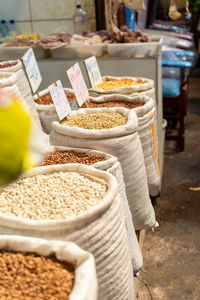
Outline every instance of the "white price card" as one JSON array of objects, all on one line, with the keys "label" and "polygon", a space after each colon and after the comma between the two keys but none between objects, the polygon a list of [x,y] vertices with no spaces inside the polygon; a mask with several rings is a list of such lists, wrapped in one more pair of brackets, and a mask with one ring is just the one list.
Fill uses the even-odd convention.
[{"label": "white price card", "polygon": [[48,87],[50,93],[56,109],[56,111],[60,120],[64,119],[67,115],[71,113],[71,109],[68,101],[64,90],[60,80],[56,81],[56,86],[53,84]]},{"label": "white price card", "polygon": [[95,56],[93,56],[85,60],[85,64],[88,74],[91,84],[92,87],[94,87],[101,83],[102,83],[102,79],[99,67]]},{"label": "white price card", "polygon": [[32,49],[33,48],[29,48],[25,54],[22,58],[23,63],[25,67],[26,72],[31,86],[33,93],[35,93],[38,89],[42,79],[34,53]]},{"label": "white price card", "polygon": [[67,74],[71,83],[73,89],[79,106],[80,108],[89,96],[88,90],[86,85],[78,63],[77,63],[67,71]]}]

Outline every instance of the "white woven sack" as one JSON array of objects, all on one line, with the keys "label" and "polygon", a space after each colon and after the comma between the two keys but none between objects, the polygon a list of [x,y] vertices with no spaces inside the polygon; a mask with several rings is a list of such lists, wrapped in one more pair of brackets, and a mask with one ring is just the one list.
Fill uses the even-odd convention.
[{"label": "white woven sack", "polygon": [[118,183],[120,196],[123,201],[124,212],[127,232],[131,255],[133,268],[134,273],[136,273],[142,268],[143,262],[142,254],[139,246],[138,241],[136,236],[131,214],[128,203],[126,193],[124,181],[121,166],[116,157],[104,152],[87,149],[78,148],[70,147],[57,146],[53,146],[48,149],[47,153],[48,152],[53,152],[57,151],[61,152],[66,151],[70,151],[90,154],[97,155],[101,155],[107,159],[104,161],[99,161],[90,166],[100,170],[107,171],[116,177]]},{"label": "white woven sack", "polygon": [[16,63],[15,65],[10,67],[1,69],[1,72],[15,73],[17,76],[17,83],[16,83],[22,96],[26,102],[30,110],[31,115],[33,116],[33,120],[36,122],[37,126],[41,129],[41,125],[37,111],[34,103],[32,94],[30,86],[27,78],[23,70],[22,64],[20,60],[10,60],[12,61],[8,61],[0,62],[0,65],[3,65]]},{"label": "white woven sack", "polygon": [[137,113],[139,127],[138,128],[138,132],[142,146],[143,151],[148,183],[149,191],[150,195],[154,197],[159,195],[160,191],[161,184],[157,153],[158,149],[157,134],[155,122],[156,118],[156,110],[154,107],[154,103],[153,99],[146,96],[139,96],[141,95],[133,96],[115,94],[110,95],[104,95],[97,97],[90,97],[87,102],[100,103],[104,103],[109,102],[120,101],[134,103],[143,103],[143,106],[137,107],[132,109]]},{"label": "white woven sack", "polygon": [[55,241],[50,241],[42,239],[12,235],[2,235],[0,238],[0,249],[3,250],[18,252],[29,252],[44,256],[49,256],[54,255],[58,260],[67,262],[73,264],[75,268],[75,279],[73,287],[71,292],[69,296],[69,300],[97,300],[97,282],[95,264],[94,260],[93,255],[83,250],[75,244],[71,242]]},{"label": "white woven sack", "polygon": [[[43,130],[46,134],[50,134],[51,128],[51,124],[57,117],[57,113],[54,104],[46,105],[39,104],[35,102],[38,98],[37,94],[36,96],[35,94],[33,97],[36,108],[39,115],[40,120]],[[43,96],[49,93],[49,90],[47,89],[40,91],[38,95]],[[75,104],[76,100],[69,103],[72,110],[74,109],[76,105]],[[64,88],[64,90],[70,93],[74,93],[72,89]]]},{"label": "white woven sack", "polygon": [[92,97],[95,93],[100,94],[122,94],[126,95],[127,94],[131,94],[137,92],[145,91],[153,88],[154,86],[154,81],[150,79],[138,77],[128,77],[126,76],[122,77],[104,76],[103,78],[102,76],[102,81],[111,80],[132,80],[136,81],[141,80],[146,81],[146,83],[137,84],[137,85],[128,86],[124,86],[114,89],[110,90],[106,90],[96,87],[89,89],[90,94]]},{"label": "white woven sack", "polygon": [[127,124],[108,129],[95,130],[91,130],[75,127],[70,127],[63,125],[56,121],[52,122],[52,131],[50,135],[50,143],[53,145],[58,145],[93,149],[109,153],[117,157],[121,164],[124,180],[126,187],[126,192],[129,205],[132,216],[135,229],[138,230],[151,227],[155,225],[155,214],[149,196],[146,171],[144,162],[144,158],[141,143],[138,134],[138,122],[136,114],[133,110],[128,110],[125,108],[116,107],[116,108],[83,109],[78,111],[75,111],[70,115],[87,114],[95,112],[117,112],[127,117]]},{"label": "white woven sack", "polygon": [[123,209],[122,202],[118,195],[118,185],[115,177],[108,173],[91,167],[79,164],[69,164],[67,165],[60,165],[42,168],[37,168],[33,169],[22,177],[33,176],[39,174],[48,174],[55,171],[70,172],[78,172],[104,179],[107,182],[108,188],[106,195],[96,206],[77,216],[72,216],[63,220],[34,220],[18,218],[0,213],[0,234],[13,234],[51,239],[55,239],[74,242],[80,247],[94,255],[95,259],[99,289],[98,300],[132,300],[134,291],[133,286],[133,273],[125,223],[125,219]]}]

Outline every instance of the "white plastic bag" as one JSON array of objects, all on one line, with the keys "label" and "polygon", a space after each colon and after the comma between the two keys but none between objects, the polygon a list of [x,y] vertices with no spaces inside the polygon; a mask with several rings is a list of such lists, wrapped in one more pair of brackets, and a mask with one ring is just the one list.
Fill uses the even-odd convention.
[{"label": "white plastic bag", "polygon": [[108,187],[105,197],[94,207],[84,212],[77,216],[72,216],[62,220],[36,220],[24,219],[0,213],[0,234],[12,234],[36,237],[48,239],[70,241],[74,242],[80,247],[94,255],[95,259],[99,289],[98,299],[107,300],[132,300],[134,291],[133,286],[133,273],[125,223],[125,219],[123,210],[122,201],[118,194],[118,185],[115,177],[107,173],[85,165],[77,164],[70,164],[66,165],[60,165],[42,168],[35,168],[22,177],[33,176],[39,174],[48,174],[54,172],[78,172],[100,178],[104,179],[107,183]]},{"label": "white plastic bag", "polygon": [[75,279],[73,288],[69,296],[69,300],[97,300],[97,280],[96,275],[95,262],[93,256],[89,253],[83,250],[75,244],[71,242],[67,242],[57,241],[56,240],[50,241],[42,239],[12,235],[0,235],[0,249],[3,250],[18,252],[29,252],[38,254],[42,256],[47,256],[54,255],[58,260],[67,262],[73,264],[75,268]]},{"label": "white plastic bag", "polygon": [[127,117],[127,124],[108,129],[94,130],[90,130],[77,127],[70,127],[63,125],[56,121],[52,122],[52,131],[50,135],[50,143],[53,145],[57,145],[93,149],[109,153],[117,157],[121,165],[125,184],[127,197],[134,224],[136,230],[152,227],[156,224],[154,211],[149,196],[146,171],[141,143],[138,134],[138,122],[137,117],[134,111],[123,108],[114,108],[84,109],[78,111],[74,111],[71,115],[87,114],[97,112],[117,112]]}]

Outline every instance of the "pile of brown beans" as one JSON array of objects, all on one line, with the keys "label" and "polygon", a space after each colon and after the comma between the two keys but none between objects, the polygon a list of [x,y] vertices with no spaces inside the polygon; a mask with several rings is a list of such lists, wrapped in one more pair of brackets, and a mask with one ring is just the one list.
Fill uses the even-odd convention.
[{"label": "pile of brown beans", "polygon": [[53,165],[59,164],[74,163],[79,163],[89,165],[91,165],[99,161],[103,161],[107,159],[103,156],[77,152],[70,151],[58,152],[60,151],[56,151],[54,152],[53,152],[45,154],[45,155],[42,162],[42,166]]},{"label": "pile of brown beans", "polygon": [[124,117],[122,114],[118,113],[104,112],[100,112],[102,113],[79,114],[74,116],[69,116],[62,121],[61,122],[62,125],[66,125],[70,127],[78,127],[86,129],[96,129],[98,130],[103,129],[107,129],[123,125],[125,125],[127,121],[127,117]]},{"label": "pile of brown beans", "polygon": [[143,106],[145,104],[141,103],[136,103],[120,101],[110,101],[106,102],[99,103],[93,102],[87,102],[86,105],[87,108],[91,108],[108,107],[124,107],[130,109],[131,109]]},{"label": "pile of brown beans", "polygon": [[15,63],[9,64],[3,64],[1,65],[0,63],[0,69],[8,68],[16,65],[17,63],[16,61]]},{"label": "pile of brown beans", "polygon": [[[40,96],[40,98],[42,102],[41,103],[39,99],[38,98],[35,102],[38,104],[47,105],[53,104],[53,101],[51,97],[50,93],[45,94],[47,95]],[[73,93],[65,92],[66,95],[69,102],[74,101],[72,100],[76,100],[75,94]]]},{"label": "pile of brown beans", "polygon": [[68,299],[73,287],[75,278],[73,265],[66,262],[59,262],[54,256],[50,257],[46,257],[31,253],[19,253],[4,251],[0,251],[0,264],[1,268],[0,277],[0,300],[6,300],[10,299],[15,300],[30,300],[34,299],[41,300],[47,299],[62,300]]}]

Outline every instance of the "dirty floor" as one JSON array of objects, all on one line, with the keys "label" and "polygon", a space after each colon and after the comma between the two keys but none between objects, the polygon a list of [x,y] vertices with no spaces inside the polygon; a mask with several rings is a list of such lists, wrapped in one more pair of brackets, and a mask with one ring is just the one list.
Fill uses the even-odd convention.
[{"label": "dirty floor", "polygon": [[169,152],[165,155],[162,194],[155,207],[157,219],[160,225],[154,232],[148,231],[145,238],[143,255],[144,257],[144,267],[140,274],[140,278],[145,281],[152,293],[152,298],[144,285],[140,281],[141,290],[139,294],[139,299],[146,300],[150,299],[157,300],[200,300],[200,191],[191,190],[200,186],[200,78],[191,78],[188,105],[188,112],[186,124],[186,140],[185,151],[181,153]]}]

